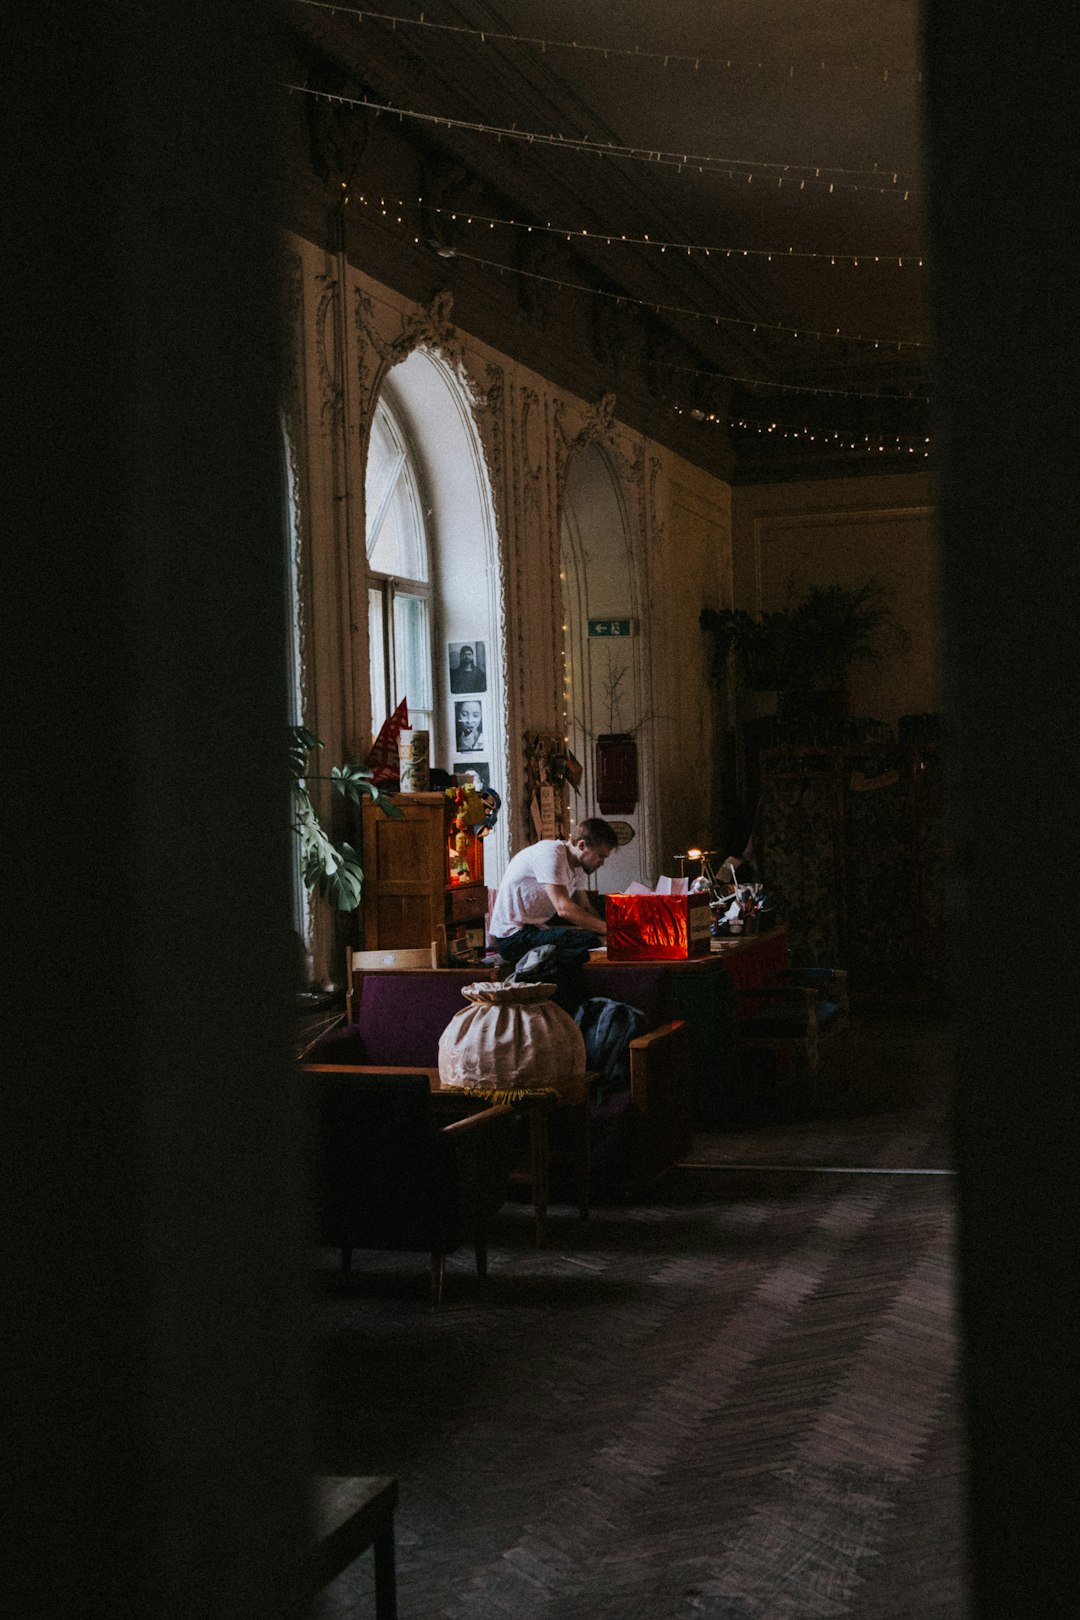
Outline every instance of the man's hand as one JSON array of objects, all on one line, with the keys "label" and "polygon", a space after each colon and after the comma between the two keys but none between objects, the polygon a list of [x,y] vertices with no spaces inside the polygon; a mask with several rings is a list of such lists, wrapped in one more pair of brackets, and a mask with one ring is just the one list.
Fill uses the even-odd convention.
[{"label": "man's hand", "polygon": [[557,884],[545,884],[545,890],[560,921],[570,926],[579,927],[606,937],[606,921],[595,913],[591,908],[580,905],[572,896],[565,886]]}]

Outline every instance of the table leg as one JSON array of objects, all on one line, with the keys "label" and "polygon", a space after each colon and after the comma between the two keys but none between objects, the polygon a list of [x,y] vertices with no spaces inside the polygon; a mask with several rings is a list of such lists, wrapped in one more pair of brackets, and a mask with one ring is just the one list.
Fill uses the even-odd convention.
[{"label": "table leg", "polygon": [[386,1531],[375,1538],[373,1545],[375,1584],[375,1606],[376,1620],[397,1620],[396,1579],[394,1531],[391,1523]]},{"label": "table leg", "polygon": [[535,1224],[535,1242],[537,1247],[542,1246],[548,1204],[550,1172],[549,1107],[546,1098],[536,1098],[529,1101],[530,1141],[530,1161]]}]

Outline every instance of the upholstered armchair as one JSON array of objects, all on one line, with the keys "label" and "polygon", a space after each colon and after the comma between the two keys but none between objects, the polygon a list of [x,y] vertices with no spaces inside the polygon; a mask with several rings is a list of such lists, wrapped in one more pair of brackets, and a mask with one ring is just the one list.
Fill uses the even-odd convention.
[{"label": "upholstered armchair", "polygon": [[[630,1042],[627,1087],[591,1108],[592,1185],[635,1195],[644,1192],[690,1149],[692,1096],[687,1029],[671,1007],[665,964],[631,964],[618,968],[587,967],[584,979],[589,997],[609,997],[631,1003],[645,1013],[644,1033]],[[461,987],[477,979],[496,977],[494,970],[452,969],[352,974],[352,1019],[322,1036],[307,1052],[309,1062],[390,1068],[398,1066],[437,1069],[439,1037],[453,1016],[466,1006]],[[562,1123],[555,1130],[557,1148],[567,1128]]]},{"label": "upholstered armchair", "polygon": [[321,1244],[340,1249],[343,1269],[349,1270],[353,1249],[425,1252],[431,1256],[432,1303],[441,1302],[445,1258],[468,1240],[474,1245],[478,1277],[487,1278],[487,1226],[506,1199],[517,1143],[517,1120],[511,1107],[493,1107],[441,1126],[434,1116],[428,1075],[421,1072],[380,1072],[374,1069],[308,1064],[301,1069],[316,1123],[312,1190],[316,1233]]}]

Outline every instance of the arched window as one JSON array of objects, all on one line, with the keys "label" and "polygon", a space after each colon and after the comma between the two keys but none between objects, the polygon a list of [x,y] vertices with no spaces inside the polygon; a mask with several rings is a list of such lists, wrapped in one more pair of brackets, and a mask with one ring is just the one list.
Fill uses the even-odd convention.
[{"label": "arched window", "polygon": [[[453,775],[473,771],[505,800],[508,758],[502,668],[503,613],[494,504],[471,391],[457,366],[426,347],[418,347],[385,376],[372,412],[365,472],[367,581],[369,608],[371,724],[375,735],[403,697],[407,700],[411,726],[430,731],[430,765]],[[508,858],[507,818],[502,816],[484,845],[486,882],[496,885]],[[461,651],[468,644],[475,666],[467,685],[462,677]],[[479,728],[465,732],[465,721],[479,716]]]},{"label": "arched window", "polygon": [[365,479],[366,543],[368,578],[371,714],[375,733],[403,698],[407,699],[410,725],[431,731],[434,714],[432,666],[432,597],[430,557],[418,473],[405,428],[383,394],[376,406],[372,424]]}]

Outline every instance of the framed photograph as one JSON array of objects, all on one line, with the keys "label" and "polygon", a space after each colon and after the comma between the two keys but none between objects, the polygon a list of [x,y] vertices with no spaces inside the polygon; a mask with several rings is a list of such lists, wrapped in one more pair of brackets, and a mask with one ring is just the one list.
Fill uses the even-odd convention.
[{"label": "framed photograph", "polygon": [[460,754],[482,753],[485,746],[483,731],[483,707],[479,699],[465,699],[454,703],[456,752]]},{"label": "framed photograph", "polygon": [[490,787],[490,767],[487,761],[455,761],[452,767],[454,776],[466,776],[472,779],[473,785],[478,791]]},{"label": "framed photograph", "polygon": [[486,649],[484,641],[448,642],[449,687],[452,693],[482,693],[487,691],[486,664]]}]

